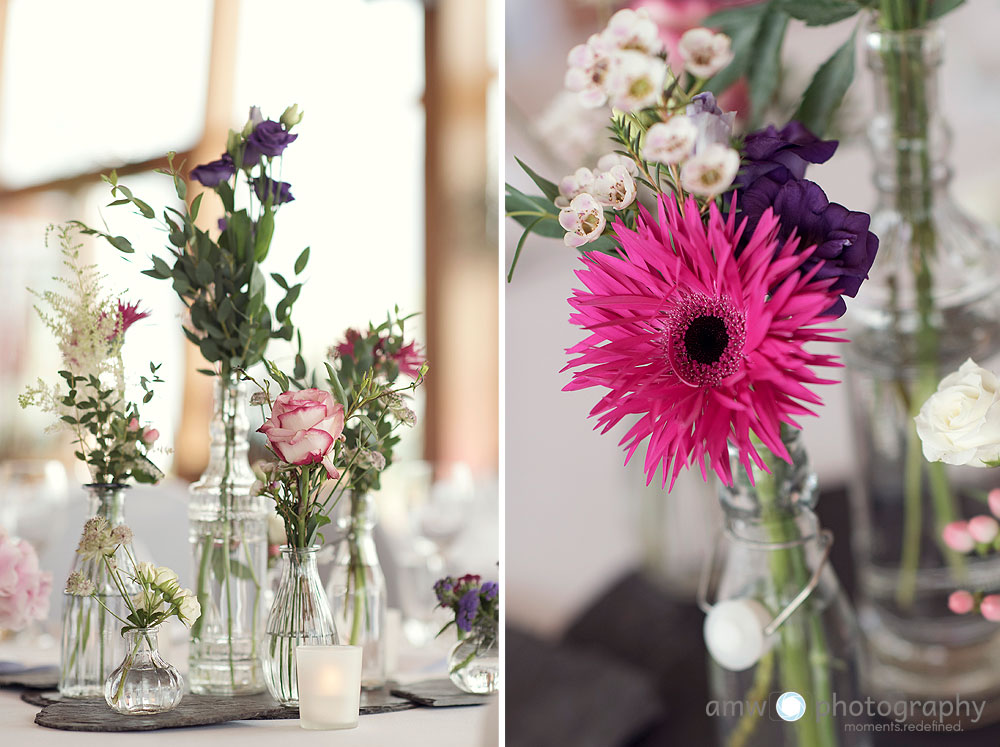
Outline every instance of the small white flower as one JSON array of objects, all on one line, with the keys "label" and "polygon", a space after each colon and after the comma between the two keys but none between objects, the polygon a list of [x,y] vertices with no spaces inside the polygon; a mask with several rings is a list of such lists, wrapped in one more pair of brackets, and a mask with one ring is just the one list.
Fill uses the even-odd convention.
[{"label": "small white flower", "polygon": [[193,624],[201,615],[201,606],[198,600],[190,590],[185,590],[185,595],[180,605],[178,612],[178,618],[186,627],[190,628]]},{"label": "small white flower", "polygon": [[132,530],[126,525],[122,524],[115,527],[111,530],[111,539],[117,544],[128,544],[132,542],[133,538]]},{"label": "small white flower", "polygon": [[567,232],[564,238],[564,242],[567,246],[575,248],[594,241],[602,235],[606,225],[606,219],[601,205],[592,195],[585,193],[574,197],[569,206],[561,211],[559,217],[559,223]]},{"label": "small white flower", "polygon": [[713,76],[729,64],[733,58],[730,38],[724,34],[716,33],[704,28],[694,28],[685,32],[680,39],[678,50],[685,64],[685,69],[695,77],[706,79]]},{"label": "small white flower", "polygon": [[923,454],[928,461],[975,467],[987,467],[986,463],[1000,459],[1000,379],[992,372],[979,366],[971,359],[967,359],[957,371],[943,378],[934,394],[924,403],[915,419],[917,433],[922,442]]},{"label": "small white flower", "polygon": [[648,161],[665,164],[676,164],[682,162],[692,154],[698,133],[697,129],[688,117],[683,115],[676,115],[664,123],[658,123],[651,126],[646,134],[642,152],[642,156]]},{"label": "small white flower", "polygon": [[723,193],[732,183],[740,166],[739,152],[722,144],[713,144],[687,161],[681,169],[681,185],[687,192],[710,197]]},{"label": "small white flower", "polygon": [[611,207],[616,210],[621,210],[632,204],[636,197],[636,183],[634,179],[624,166],[616,165],[609,171],[599,174],[593,185],[592,194],[602,206]]},{"label": "small white flower", "polygon": [[607,45],[618,49],[639,51],[647,55],[657,55],[663,50],[663,44],[656,23],[650,19],[648,12],[644,9],[637,10],[623,9],[615,13],[610,19],[607,28],[600,34],[601,38]]},{"label": "small white flower", "polygon": [[68,577],[65,590],[67,594],[78,596],[90,596],[96,589],[94,582],[79,571],[73,571]]},{"label": "small white flower", "polygon": [[640,110],[655,105],[661,94],[667,71],[666,63],[659,58],[649,56],[630,50],[617,51],[613,56],[606,82],[606,93],[612,107],[629,112]]},{"label": "small white flower", "polygon": [[614,166],[623,166],[634,178],[638,173],[638,169],[636,163],[632,158],[616,153],[608,153],[601,157],[597,163],[597,173],[610,171]]},{"label": "small white flower", "polygon": [[595,175],[589,168],[580,168],[572,174],[563,177],[558,184],[559,194],[555,201],[555,206],[562,208],[567,208],[571,200],[580,194],[590,191],[594,181]]},{"label": "small white flower", "polygon": [[597,108],[603,105],[607,100],[605,85],[611,63],[611,59],[598,36],[594,34],[586,44],[577,45],[571,49],[567,57],[569,68],[565,76],[564,85],[568,90],[578,93],[580,103],[588,108]]}]

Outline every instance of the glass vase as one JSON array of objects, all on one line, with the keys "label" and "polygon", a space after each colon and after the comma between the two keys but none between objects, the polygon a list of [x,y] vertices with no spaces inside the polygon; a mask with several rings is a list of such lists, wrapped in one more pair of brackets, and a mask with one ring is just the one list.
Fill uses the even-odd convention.
[{"label": "glass vase", "polygon": [[342,533],[327,588],[337,627],[347,644],[362,647],[362,688],[374,690],[385,685],[387,677],[386,666],[386,620],[387,602],[385,578],[380,565],[372,533],[376,523],[375,503],[369,493],[352,492],[338,505],[337,526]]},{"label": "glass vase", "polygon": [[219,377],[216,386],[209,464],[201,479],[190,487],[189,535],[193,553],[193,566],[196,572],[195,590],[203,613],[191,629],[188,676],[192,693],[228,695],[264,692],[264,684],[260,652],[263,613],[261,597],[266,576],[268,506],[263,498],[249,494],[256,477],[248,464],[248,446],[247,386],[233,378]]},{"label": "glass vase", "polygon": [[[120,623],[92,596],[76,596],[64,593],[63,598],[62,633],[60,659],[59,693],[64,697],[77,698],[100,697],[104,690],[104,684],[109,674],[121,661],[125,653],[124,642],[120,634]],[[114,613],[123,618],[128,614],[127,606],[104,561],[85,559],[75,553],[71,572],[78,571],[93,582],[101,601]],[[102,516],[112,527],[125,523],[124,506],[127,486],[112,484],[92,484],[85,486],[88,494],[89,516]],[[124,547],[119,547],[115,556],[119,568],[130,568]],[[126,580],[128,593],[132,593],[137,590]],[[127,549],[134,555],[130,542]]]},{"label": "glass vase", "polygon": [[499,691],[501,679],[499,664],[499,646],[497,630],[493,628],[488,630],[475,630],[457,642],[448,656],[449,678],[461,690],[467,693],[487,695]]},{"label": "glass vase", "polygon": [[103,689],[105,701],[116,712],[126,715],[144,715],[164,712],[177,708],[183,697],[183,679],[176,667],[163,660],[158,651],[158,627],[132,629],[124,634],[126,653],[121,663],[107,679]]},{"label": "glass vase", "polygon": [[858,572],[859,617],[871,655],[868,689],[884,699],[927,700],[961,696],[995,702],[1000,688],[1000,627],[975,616],[957,617],[947,609],[947,595],[958,586],[1000,591],[1000,558],[966,558],[949,550],[940,538],[943,525],[984,511],[975,498],[996,485],[987,470],[955,468],[925,461],[912,419],[942,378],[970,357],[983,365],[1000,350],[1000,245],[994,232],[967,216],[950,196],[949,131],[937,99],[937,72],[942,60],[945,38],[936,26],[890,32],[875,21],[865,35],[865,56],[875,84],[876,106],[869,133],[874,156],[878,202],[871,225],[881,242],[869,281],[849,309],[847,357],[854,437],[858,467],[852,491],[853,540]]},{"label": "glass vase", "polygon": [[[710,657],[710,698],[707,713],[714,718],[722,745],[748,747],[840,747],[870,744],[870,736],[852,729],[857,719],[845,705],[862,702],[859,694],[861,639],[854,613],[827,558],[832,538],[820,528],[813,510],[816,498],[816,477],[810,466],[798,430],[787,429],[781,435],[793,461],[790,465],[758,446],[772,474],[755,467],[753,486],[733,453],[731,457],[735,485],[719,489],[725,524],[714,554],[725,559],[705,575],[717,577],[714,604],[736,599],[755,606],[774,628],[765,634],[761,656],[732,666],[740,671],[722,667]],[[797,693],[805,703],[806,714],[796,720],[784,720],[777,698],[786,692]],[[781,613],[791,611],[788,617],[775,626]],[[804,600],[799,595],[814,584]]]},{"label": "glass vase", "polygon": [[267,688],[274,699],[283,705],[294,706],[298,704],[297,676],[295,652],[297,645],[338,645],[338,637],[329,602],[320,581],[316,557],[319,547],[299,548],[283,546],[281,550],[282,558],[282,577],[266,624],[266,644],[264,658],[264,671]]}]

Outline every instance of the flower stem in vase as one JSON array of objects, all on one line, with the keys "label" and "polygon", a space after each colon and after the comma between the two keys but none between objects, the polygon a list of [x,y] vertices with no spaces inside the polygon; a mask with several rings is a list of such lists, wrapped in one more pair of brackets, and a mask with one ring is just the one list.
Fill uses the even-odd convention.
[{"label": "flower stem in vase", "polygon": [[[803,606],[778,628],[777,656],[782,690],[798,692],[808,703],[831,702],[830,682],[827,670],[830,663],[823,626],[811,609],[812,600],[807,599]],[[800,536],[794,517],[777,506],[777,487],[784,479],[786,463],[763,449],[771,474],[758,473],[756,489],[761,505],[761,514],[770,542],[777,544],[792,543],[789,547],[772,550],[768,555],[774,597],[768,601],[773,610],[781,609],[786,602],[782,593],[787,589],[799,590],[806,587],[810,577],[803,544],[799,542]],[[834,747],[837,742],[832,718],[801,718],[794,722],[800,747]]]}]

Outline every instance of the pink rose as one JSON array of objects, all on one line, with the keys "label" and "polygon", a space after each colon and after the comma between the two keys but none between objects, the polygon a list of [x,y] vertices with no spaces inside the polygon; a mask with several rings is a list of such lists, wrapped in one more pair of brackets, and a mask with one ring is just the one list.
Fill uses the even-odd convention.
[{"label": "pink rose", "polygon": [[991,513],[1000,519],[1000,488],[993,488],[988,495],[988,502]]},{"label": "pink rose", "polygon": [[942,531],[942,537],[945,544],[954,551],[961,553],[967,553],[972,551],[975,546],[975,542],[972,536],[969,532],[967,522],[963,521],[957,521],[947,524]]},{"label": "pink rose", "polygon": [[40,570],[37,556],[33,547],[27,541],[10,539],[0,528],[0,562],[4,563],[0,571],[4,584],[0,592],[0,627],[16,630],[23,628],[32,620],[46,618],[49,608],[49,600],[52,584],[52,576],[50,572]]},{"label": "pink rose", "polygon": [[135,432],[139,430],[139,422],[137,418],[133,417],[128,424],[127,429],[130,432]]},{"label": "pink rose", "polygon": [[322,463],[331,479],[340,477],[329,454],[344,428],[344,410],[342,405],[335,402],[331,393],[317,389],[308,389],[296,392],[284,392],[275,399],[269,419],[257,430],[267,436],[273,450],[286,463],[296,465]]},{"label": "pink rose", "polygon": [[1000,595],[988,595],[981,600],[980,607],[980,611],[985,619],[995,622],[1000,622]]},{"label": "pink rose", "polygon": [[142,439],[145,444],[151,445],[158,439],[160,434],[156,428],[147,427],[142,430]]}]

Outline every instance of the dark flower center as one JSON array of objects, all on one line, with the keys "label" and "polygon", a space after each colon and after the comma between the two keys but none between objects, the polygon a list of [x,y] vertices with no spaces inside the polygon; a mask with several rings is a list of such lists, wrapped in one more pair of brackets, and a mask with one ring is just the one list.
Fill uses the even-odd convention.
[{"label": "dark flower center", "polygon": [[684,336],[684,345],[689,358],[701,364],[710,365],[716,363],[727,349],[730,340],[724,320],[717,316],[707,315],[700,315],[691,320]]},{"label": "dark flower center", "polygon": [[661,338],[672,373],[690,386],[716,386],[739,370],[743,356],[743,348],[746,337],[746,315],[727,297],[716,297],[699,294],[686,294],[675,301],[665,315],[665,335]]}]

